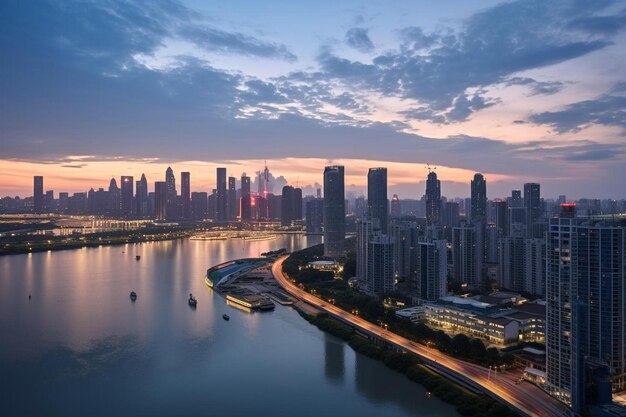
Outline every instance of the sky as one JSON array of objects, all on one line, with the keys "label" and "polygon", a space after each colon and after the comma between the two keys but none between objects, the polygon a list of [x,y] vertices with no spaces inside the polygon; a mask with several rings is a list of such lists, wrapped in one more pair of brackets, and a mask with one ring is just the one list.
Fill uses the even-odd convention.
[{"label": "sky", "polygon": [[191,171],[192,192],[215,189],[215,167],[226,166],[230,176],[252,175],[266,163],[274,175],[312,192],[321,181],[324,165],[344,164],[348,191],[359,194],[364,191],[368,167],[387,166],[390,192],[405,198],[421,198],[428,166],[437,168],[444,196],[469,196],[469,182],[476,171],[486,175],[489,198],[506,196],[526,182],[541,182],[543,196],[626,198],[626,0],[523,0],[503,2],[482,0],[306,1],[243,1],[159,0],[141,1],[5,0],[0,3],[0,196],[32,196],[32,175],[45,175],[45,190],[77,192],[107,186],[111,177],[146,174],[151,188],[171,164],[175,172]]}]

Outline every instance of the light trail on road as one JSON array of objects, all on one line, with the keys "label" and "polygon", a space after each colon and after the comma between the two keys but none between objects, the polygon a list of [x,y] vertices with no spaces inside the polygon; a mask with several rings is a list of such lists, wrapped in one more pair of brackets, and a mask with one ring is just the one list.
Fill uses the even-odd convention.
[{"label": "light trail on road", "polygon": [[531,384],[516,384],[516,378],[511,375],[503,374],[492,376],[489,369],[448,356],[435,349],[424,346],[384,329],[379,326],[350,313],[303,290],[294,284],[283,274],[282,267],[288,254],[277,259],[272,266],[272,273],[277,282],[290,294],[350,324],[354,327],[375,335],[405,350],[415,354],[431,366],[451,373],[473,385],[489,395],[505,402],[520,412],[528,416],[547,417],[561,417],[569,415],[569,410],[566,406]]}]

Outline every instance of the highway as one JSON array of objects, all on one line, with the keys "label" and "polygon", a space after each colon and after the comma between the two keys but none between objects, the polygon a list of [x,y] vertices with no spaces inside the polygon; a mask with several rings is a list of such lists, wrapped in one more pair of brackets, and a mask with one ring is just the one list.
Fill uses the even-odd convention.
[{"label": "highway", "polygon": [[303,290],[294,284],[283,274],[282,265],[288,254],[277,259],[272,266],[272,272],[277,282],[291,295],[304,301],[351,325],[368,333],[373,334],[407,351],[414,353],[427,364],[445,373],[451,374],[491,396],[508,404],[524,415],[543,417],[561,417],[569,415],[569,410],[565,405],[554,399],[537,387],[528,383],[516,384],[520,374],[515,375],[510,372],[500,373],[495,376],[486,368],[448,356],[435,349],[416,343],[365,320],[317,297]]}]

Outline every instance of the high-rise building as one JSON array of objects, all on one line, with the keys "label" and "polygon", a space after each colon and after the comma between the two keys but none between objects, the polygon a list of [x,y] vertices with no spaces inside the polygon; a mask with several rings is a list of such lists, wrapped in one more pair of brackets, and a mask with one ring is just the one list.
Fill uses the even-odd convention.
[{"label": "high-rise building", "polygon": [[[380,233],[383,234],[388,233],[392,242],[394,245],[394,275],[398,278],[412,278],[411,259],[411,254],[413,247],[412,233],[414,232],[415,226],[411,223],[394,220],[389,225],[386,232],[381,230]],[[378,222],[374,221],[374,225]]]},{"label": "high-rise building", "polygon": [[227,184],[227,179],[226,168],[217,168],[217,184],[216,207],[216,220],[219,222],[226,222],[228,219],[228,214],[227,207],[228,209]]},{"label": "high-rise building", "polygon": [[391,216],[396,217],[402,216],[401,215],[401,205],[400,200],[397,194],[393,194],[390,205],[390,208]]},{"label": "high-rise building", "polygon": [[138,218],[145,218],[150,217],[148,195],[148,187],[147,180],[144,173],[142,174],[141,179],[136,182],[135,200],[136,202],[136,214]]},{"label": "high-rise building", "polygon": [[345,229],[345,198],[344,175],[344,166],[327,166],[324,171],[324,240],[324,255],[335,259],[344,255]]},{"label": "high-rise building", "polygon": [[191,200],[190,179],[190,172],[181,172],[181,189],[182,211],[182,217],[185,219],[190,219],[192,216],[192,204]]},{"label": "high-rise building", "polygon": [[60,192],[59,195],[58,209],[60,213],[64,213],[67,212],[68,208],[69,198],[69,194],[66,192]]},{"label": "high-rise building", "polygon": [[484,249],[484,235],[481,236],[481,229],[466,223],[461,223],[461,226],[452,229],[452,247],[453,281],[458,284],[463,288],[482,289]]},{"label": "high-rise building", "polygon": [[510,199],[509,203],[509,207],[523,207],[524,205],[522,194],[521,190],[512,190]]},{"label": "high-rise building", "polygon": [[440,183],[435,172],[431,171],[427,176],[425,196],[426,204],[426,218],[428,224],[434,224],[439,223],[440,219],[441,201],[441,190]]},{"label": "high-rise building", "polygon": [[212,193],[208,195],[207,204],[207,209],[208,213],[207,214],[208,218],[212,220],[217,221],[217,209],[218,205],[217,200],[217,190],[213,188]]},{"label": "high-rise building", "polygon": [[577,219],[570,215],[564,215],[550,219],[547,239],[546,280],[546,373],[548,390],[556,397],[571,404],[572,399],[573,379],[581,376],[575,374],[578,367],[572,361],[574,346],[572,342],[572,333],[574,329],[573,307],[576,301],[576,283],[571,270],[572,243],[574,236]]},{"label": "high-rise building", "polygon": [[356,277],[359,283],[366,288],[367,286],[367,269],[369,242],[373,234],[373,222],[368,219],[362,219],[357,221],[356,226],[357,235],[356,236]]},{"label": "high-rise building", "polygon": [[368,198],[367,202],[368,210],[368,217],[374,221],[375,228],[379,228],[383,233],[387,233],[388,215],[387,182],[387,168],[370,168],[368,172]]},{"label": "high-rise building", "polygon": [[494,204],[495,208],[495,225],[498,230],[498,235],[501,237],[508,236],[508,213],[509,215],[507,200],[495,200]]},{"label": "high-rise building", "polygon": [[45,212],[53,212],[55,211],[55,207],[54,192],[53,190],[47,190],[44,196],[44,208]]},{"label": "high-rise building", "polygon": [[282,188],[281,203],[281,226],[291,226],[293,217],[294,187],[287,185]]},{"label": "high-rise building", "polygon": [[472,224],[486,223],[487,219],[487,215],[486,208],[487,204],[486,185],[486,181],[483,175],[477,172],[471,182],[471,203],[470,220]]},{"label": "high-rise building", "polygon": [[191,195],[191,215],[193,219],[197,220],[206,219],[208,212],[208,194],[205,192],[192,192]]},{"label": "high-rise building", "polygon": [[121,213],[120,213],[123,218],[131,218],[133,215],[133,194],[134,180],[133,176],[121,176],[120,202]]},{"label": "high-rise building", "polygon": [[321,198],[315,198],[309,199],[306,203],[306,230],[307,234],[313,233],[317,234],[322,232],[323,218],[324,204],[324,200]]},{"label": "high-rise building", "polygon": [[545,295],[545,239],[540,239],[526,238],[519,231],[512,236],[500,238],[499,249],[499,262],[501,285],[503,288],[522,293],[526,293],[541,296]]},{"label": "high-rise building", "polygon": [[281,198],[281,213],[280,217],[282,226],[290,226],[295,221],[302,220],[302,192],[300,188],[296,188],[287,185],[283,187]]},{"label": "high-rise building", "polygon": [[540,184],[536,183],[526,183],[523,188],[524,190],[524,202],[526,226],[526,233],[528,237],[542,237],[542,231],[539,224],[542,214],[542,209],[540,193]]},{"label": "high-rise building", "polygon": [[250,178],[244,172],[241,177],[241,189],[240,212],[240,217],[242,221],[250,221],[252,217],[251,208],[252,199],[251,198],[250,182]]},{"label": "high-rise building", "polygon": [[572,241],[572,255],[571,272],[576,282],[577,297],[580,316],[578,334],[574,333],[577,349],[588,365],[608,368],[610,381],[614,392],[626,390],[626,221],[594,220],[587,220],[577,225],[575,235]]},{"label": "high-rise building", "polygon": [[303,217],[303,202],[302,189],[298,187],[294,188],[293,205],[293,221],[302,221]]},{"label": "high-rise building", "polygon": [[108,194],[107,213],[111,216],[115,217],[119,216],[121,208],[121,201],[120,203],[121,195],[120,190],[117,185],[115,178],[112,178],[110,182],[108,190]]},{"label": "high-rise building", "polygon": [[168,220],[175,220],[179,217],[178,214],[178,199],[175,178],[172,168],[168,167],[166,170],[165,180],[166,186],[167,209],[166,211]]},{"label": "high-rise building", "polygon": [[435,301],[446,295],[447,291],[447,245],[445,240],[440,240],[424,239],[418,242],[416,249],[416,259],[417,263],[416,268],[417,275],[416,280],[419,294],[422,299],[431,301]]},{"label": "high-rise building", "polygon": [[44,199],[43,180],[43,176],[34,176],[34,195],[33,199],[34,205],[34,213],[43,213],[44,207]]},{"label": "high-rise building", "polygon": [[547,388],[553,395],[571,405],[574,413],[578,414],[589,404],[597,394],[591,394],[589,381],[597,369],[605,369],[614,392],[626,389],[626,317],[625,313],[626,297],[626,223],[615,221],[575,218],[575,205],[563,202],[561,216],[550,219],[547,236],[546,265],[546,370]]},{"label": "high-rise building", "polygon": [[155,204],[155,216],[156,220],[163,221],[167,220],[168,216],[167,214],[168,206],[167,196],[168,192],[167,183],[163,181],[155,181]]},{"label": "high-rise building", "polygon": [[389,235],[374,233],[369,240],[367,254],[367,264],[366,279],[368,291],[374,294],[383,295],[394,291],[395,285],[395,278],[394,273],[395,269],[394,258],[394,244]]},{"label": "high-rise building", "polygon": [[236,184],[236,178],[231,176],[228,179],[227,204],[228,218],[231,222],[237,219],[239,208],[237,197]]},{"label": "high-rise building", "polygon": [[460,213],[459,204],[456,202],[446,202],[443,206],[441,222],[443,226],[448,227],[458,227],[460,223]]}]

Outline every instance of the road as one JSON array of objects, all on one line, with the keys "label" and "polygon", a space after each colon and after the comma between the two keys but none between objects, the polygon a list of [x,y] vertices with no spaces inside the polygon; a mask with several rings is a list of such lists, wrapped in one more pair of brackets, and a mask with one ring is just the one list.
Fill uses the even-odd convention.
[{"label": "road", "polygon": [[457,359],[446,355],[433,348],[418,344],[348,312],[301,289],[294,284],[283,274],[282,267],[284,260],[289,256],[285,255],[277,259],[272,266],[272,273],[279,284],[294,297],[299,298],[341,320],[350,324],[355,327],[377,336],[407,351],[414,353],[426,363],[442,371],[451,373],[475,386],[494,398],[498,398],[527,416],[550,417],[562,417],[568,415],[568,408],[535,386],[527,383],[516,384],[517,377],[511,373],[498,374],[494,377],[486,368]]}]

